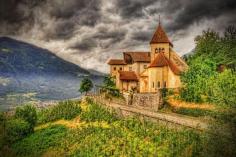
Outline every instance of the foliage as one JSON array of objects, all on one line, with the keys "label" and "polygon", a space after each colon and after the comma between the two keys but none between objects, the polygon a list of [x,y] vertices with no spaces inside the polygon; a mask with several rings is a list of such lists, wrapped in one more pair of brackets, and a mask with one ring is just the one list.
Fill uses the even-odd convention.
[{"label": "foliage", "polygon": [[213,79],[209,80],[209,95],[208,95],[212,102],[213,102],[216,104],[224,105],[228,107],[231,107],[236,108],[236,74],[232,73],[233,72],[229,70],[225,70],[225,71],[219,74],[215,77]]},{"label": "foliage", "polygon": [[75,118],[75,117],[81,113],[80,101],[74,101],[68,100],[66,101],[62,101],[60,102],[56,105],[52,107],[39,111],[38,116],[39,114],[39,120],[38,122],[39,124],[48,122],[53,121],[60,119],[67,119],[67,120]]},{"label": "foliage", "polygon": [[68,129],[64,126],[60,125],[53,125],[41,130],[37,131],[33,134],[27,137],[22,140],[15,143],[12,147],[17,157],[18,156],[23,156],[21,157],[30,156],[39,156],[45,151],[51,147],[59,147],[61,142],[61,141],[66,134]]},{"label": "foliage", "polygon": [[83,120],[87,122],[98,121],[104,121],[111,122],[117,120],[117,118],[111,113],[113,112],[110,112],[104,108],[93,102],[90,102],[88,107],[88,110],[82,113],[80,117],[81,117],[81,120]]},{"label": "foliage", "polygon": [[104,86],[107,87],[115,87],[115,82],[113,77],[109,75],[107,76],[105,76],[103,82]]},{"label": "foliage", "polygon": [[108,75],[109,76],[105,76],[103,81],[102,92],[106,92],[106,97],[107,97],[109,98],[115,96],[113,97],[117,97],[121,96],[119,89],[116,87],[114,78],[112,76]]},{"label": "foliage", "polygon": [[12,143],[17,141],[25,137],[31,133],[32,131],[31,125],[26,121],[22,119],[9,119],[11,120],[7,120],[5,126],[5,141],[8,143]]},{"label": "foliage", "polygon": [[10,147],[16,156],[43,156],[52,155],[46,153],[53,151],[56,156],[125,156],[167,156],[171,157],[192,156],[199,156],[204,148],[204,136],[202,136],[197,132],[190,129],[170,128],[160,123],[157,124],[136,118],[118,119],[116,114],[113,111],[112,113],[106,109],[101,107],[90,99],[88,99],[89,103],[88,110],[83,110],[81,116],[79,128],[70,128],[60,125],[43,125],[42,129],[37,129],[32,135],[28,136],[23,139],[16,142]]},{"label": "foliage", "polygon": [[15,112],[15,116],[16,118],[20,118],[26,121],[30,124],[31,130],[32,132],[34,127],[35,126],[37,121],[37,117],[36,108],[34,106],[30,105],[26,105],[22,107],[17,107]]},{"label": "foliage", "polygon": [[[224,36],[220,36],[216,31],[212,30],[203,31],[203,34],[199,36],[195,39],[197,45],[194,54],[188,58],[189,70],[180,77],[184,84],[184,87],[181,91],[181,95],[180,97],[184,100],[189,101],[200,102],[205,101],[216,104],[224,109],[224,112],[214,113],[215,120],[210,126],[209,130],[210,134],[207,137],[207,146],[204,152],[204,156],[220,157],[226,156],[230,157],[232,156],[236,156],[236,150],[235,152],[236,143],[234,139],[236,138],[236,114],[235,110],[236,94],[236,51],[236,28],[233,26],[229,26],[225,31]],[[218,65],[222,65],[226,68],[220,72],[216,72],[216,66],[220,66]],[[194,115],[196,113],[190,113]]]},{"label": "foliage", "polygon": [[181,92],[180,96],[183,100],[193,102],[202,102],[207,100],[204,100],[204,96],[207,95],[208,89],[207,90],[208,80],[209,78],[216,75],[217,74],[216,69],[216,64],[212,61],[209,59],[204,59],[203,61],[203,58],[199,57],[192,62],[188,70],[189,71],[187,71],[181,75],[181,80],[183,84],[184,88],[180,90],[182,91]]},{"label": "foliage", "polygon": [[82,93],[84,93],[85,91],[86,95],[88,91],[89,91],[93,88],[93,84],[91,80],[90,79],[86,77],[87,78],[84,78],[81,82],[79,91]]}]

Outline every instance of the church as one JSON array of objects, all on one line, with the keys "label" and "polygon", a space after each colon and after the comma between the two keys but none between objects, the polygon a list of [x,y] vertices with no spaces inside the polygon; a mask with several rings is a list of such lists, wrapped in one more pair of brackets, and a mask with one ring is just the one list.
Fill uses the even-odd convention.
[{"label": "church", "polygon": [[153,93],[157,91],[162,88],[167,88],[176,89],[181,87],[180,74],[185,71],[188,67],[184,60],[173,50],[173,44],[169,39],[166,33],[159,22],[157,28],[152,37],[149,45],[150,47],[150,51],[144,52],[143,51],[123,52],[123,59],[111,59],[107,62],[110,66],[110,74],[114,79],[117,88],[122,92],[127,92],[132,91],[142,93]]}]

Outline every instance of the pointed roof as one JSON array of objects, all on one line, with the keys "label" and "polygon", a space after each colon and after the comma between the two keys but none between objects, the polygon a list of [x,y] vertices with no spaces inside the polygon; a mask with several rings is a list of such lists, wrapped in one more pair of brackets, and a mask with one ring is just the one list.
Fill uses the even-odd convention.
[{"label": "pointed roof", "polygon": [[159,24],[153,36],[151,42],[150,40],[150,44],[159,43],[169,43],[172,47],[173,45],[168,38],[168,37],[165,32],[160,23],[159,21]]},{"label": "pointed roof", "polygon": [[156,67],[160,67],[169,66],[173,73],[177,75],[178,75],[182,72],[180,70],[172,61],[165,57],[164,52],[163,54],[162,52],[157,55],[157,56],[149,66],[148,68]]}]

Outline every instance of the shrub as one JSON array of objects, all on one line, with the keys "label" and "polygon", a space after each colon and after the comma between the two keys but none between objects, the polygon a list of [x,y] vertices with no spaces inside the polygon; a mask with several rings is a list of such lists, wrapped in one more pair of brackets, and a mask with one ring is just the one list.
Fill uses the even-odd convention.
[{"label": "shrub", "polygon": [[58,105],[52,107],[47,109],[45,109],[39,112],[39,122],[37,123],[43,123],[51,121],[54,121],[60,119],[65,119],[67,120],[75,118],[75,117],[81,113],[81,108],[79,104],[80,103],[79,101],[75,101],[67,100],[68,101],[63,101],[58,103]]},{"label": "shrub", "polygon": [[31,127],[31,131],[33,131],[34,126],[35,126],[37,121],[37,117],[36,108],[34,106],[30,105],[26,105],[22,107],[18,107],[16,108],[15,117],[18,118],[22,119],[29,123],[30,127]]},{"label": "shrub", "polygon": [[116,120],[118,119],[114,116],[115,115],[107,110],[108,109],[103,108],[97,104],[93,102],[92,102],[88,104],[90,105],[89,106],[88,111],[82,113],[81,116],[81,120],[84,120],[88,122],[95,121],[104,121],[111,122]]},{"label": "shrub", "polygon": [[61,125],[53,125],[48,127],[37,131],[33,134],[13,144],[12,147],[17,155],[17,156],[21,156],[23,157],[28,156],[32,156],[36,157],[37,156],[41,156],[44,151],[55,146],[58,150],[62,140],[66,135],[68,130],[65,126]]},{"label": "shrub", "polygon": [[21,139],[25,137],[29,134],[31,133],[32,129],[31,130],[31,125],[26,121],[22,119],[10,119],[12,120],[8,120],[6,121],[5,132],[5,136],[6,142],[10,143],[14,143],[16,141]]}]

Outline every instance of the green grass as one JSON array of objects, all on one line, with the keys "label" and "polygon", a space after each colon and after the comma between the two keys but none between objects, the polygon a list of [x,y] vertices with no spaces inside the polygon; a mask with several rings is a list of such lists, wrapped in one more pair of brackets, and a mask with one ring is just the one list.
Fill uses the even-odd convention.
[{"label": "green grass", "polygon": [[45,109],[42,110],[38,112],[38,124],[41,124],[60,119],[65,119],[67,120],[75,118],[75,117],[81,113],[80,101],[76,101],[66,100],[68,101],[63,101],[58,103],[58,105]]},{"label": "green grass", "polygon": [[184,115],[196,117],[212,117],[214,118],[218,112],[221,112],[217,110],[213,111],[215,110],[211,110],[196,108],[190,108],[178,107],[174,107],[170,105],[166,102],[164,106],[165,107],[160,110],[160,111],[165,112],[171,112]]},{"label": "green grass", "polygon": [[59,125],[53,125],[55,126],[50,126],[44,129],[37,131],[36,132],[20,141],[19,141],[12,145],[12,147],[13,151],[16,156],[24,157],[29,156],[39,156],[48,149],[52,147],[60,147],[61,143],[61,140],[65,137],[68,130],[65,126]]},{"label": "green grass", "polygon": [[204,141],[205,137],[198,132],[190,129],[182,128],[171,129],[162,124],[149,122],[150,121],[141,121],[137,118],[119,118],[114,112],[110,111],[91,101],[90,100],[86,110],[82,110],[78,128],[69,128],[63,125],[53,124],[53,122],[49,125],[44,125],[44,127],[38,127],[37,131],[21,140],[20,140],[9,146],[11,151],[12,156],[29,157],[41,156],[46,154],[49,156],[53,156],[52,154],[59,156],[77,156],[81,157],[86,156],[86,157],[101,156],[151,156],[166,157],[199,156],[204,147]]}]

